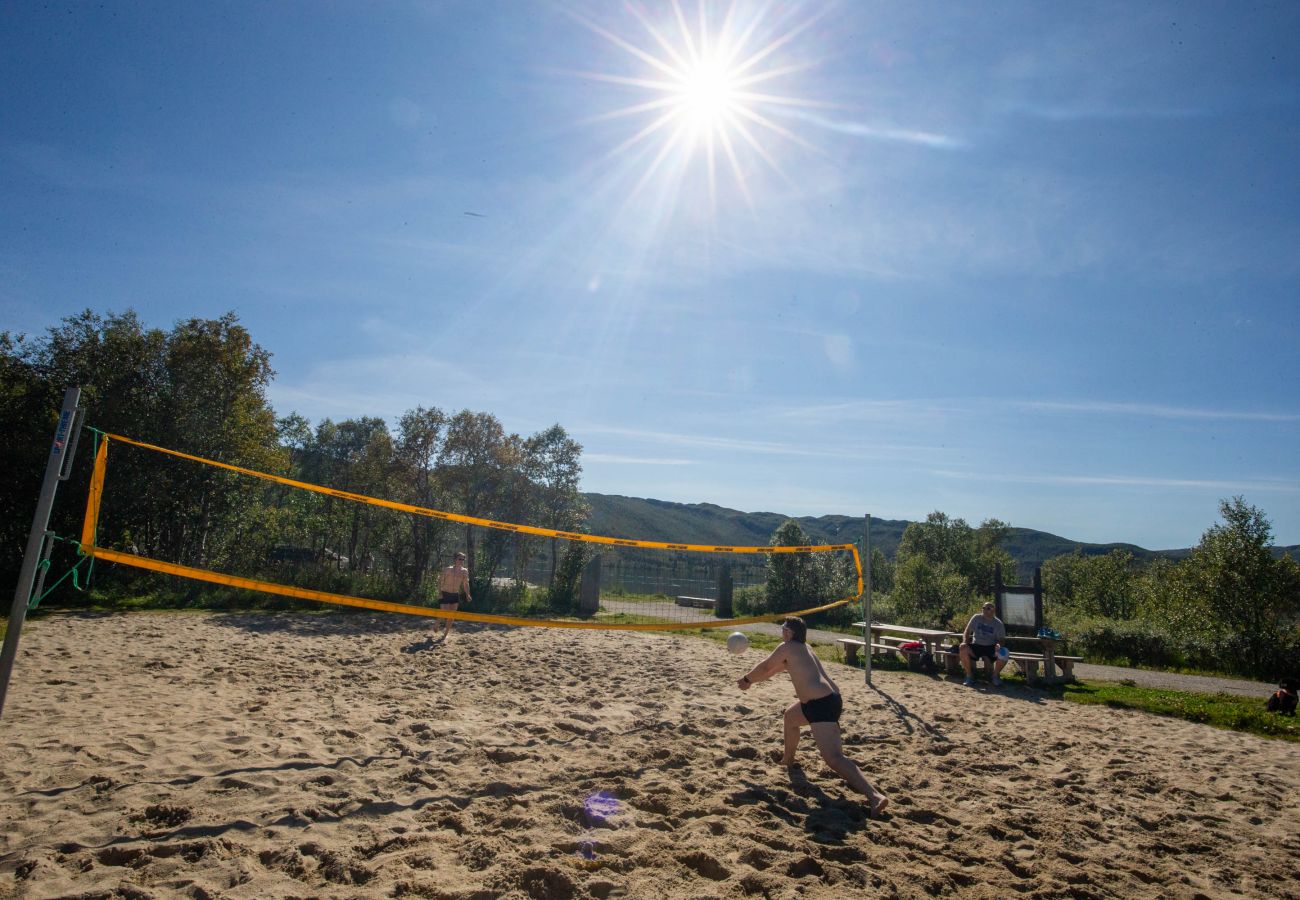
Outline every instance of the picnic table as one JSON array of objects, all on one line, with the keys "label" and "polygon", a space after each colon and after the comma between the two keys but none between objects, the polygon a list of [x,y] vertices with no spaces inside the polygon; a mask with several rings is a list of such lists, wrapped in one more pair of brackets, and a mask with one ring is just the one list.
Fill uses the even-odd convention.
[{"label": "picnic table", "polygon": [[[926,651],[938,659],[942,644],[951,640],[960,640],[961,635],[946,630],[921,628],[883,623],[872,623],[870,627],[870,651],[895,652],[907,658],[910,664],[919,660],[919,652],[911,652],[901,649],[900,645],[914,640],[920,642]],[[844,638],[837,641],[845,648],[846,662],[855,665],[857,650],[866,646],[866,641],[858,639]],[[947,661],[949,671],[954,671],[955,662],[951,658]],[[853,627],[866,628],[865,623],[857,621]]]},{"label": "picnic table", "polygon": [[[1048,637],[1008,635],[1007,639],[1010,658],[1024,674],[1028,683],[1056,684],[1073,680],[1073,663],[1082,661],[1082,657],[1068,656],[1056,653],[1061,640]],[[873,622],[870,626],[870,652],[894,652],[906,657],[913,664],[918,661],[919,652],[902,650],[899,645],[910,640],[919,641],[935,660],[943,659],[947,674],[958,674],[960,670],[960,654],[945,651],[945,644],[962,642],[964,633]],[[857,649],[867,646],[862,639],[842,638],[838,642],[844,647],[847,664],[856,664]],[[853,627],[861,629],[866,627],[864,622],[856,622]],[[1039,671],[1040,663],[1043,670],[1040,678]],[[1011,649],[1017,645],[1025,649]]]},{"label": "picnic table", "polygon": [[[1038,681],[1037,666],[1040,661],[1043,665],[1042,682],[1050,684],[1056,684],[1073,681],[1073,663],[1082,661],[1082,657],[1061,655],[1056,652],[1061,642],[1058,638],[1034,636],[1007,635],[1008,643],[1015,642],[1033,647],[1029,652],[1012,649],[1010,656],[1025,673],[1027,681],[1031,683]],[[1060,675],[1056,674],[1059,667]]]}]

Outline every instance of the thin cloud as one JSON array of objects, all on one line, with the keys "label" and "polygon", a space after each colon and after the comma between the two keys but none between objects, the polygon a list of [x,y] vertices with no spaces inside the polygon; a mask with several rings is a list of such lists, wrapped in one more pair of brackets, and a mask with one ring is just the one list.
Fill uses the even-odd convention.
[{"label": "thin cloud", "polygon": [[1210,114],[1209,110],[1192,107],[1141,107],[1077,106],[1025,103],[1011,103],[1006,108],[1009,113],[1060,122],[1111,120],[1137,120],[1144,119],[1177,120],[1203,117]]},{"label": "thin cloud", "polygon": [[897,127],[870,124],[861,122],[829,119],[812,113],[798,110],[789,110],[784,113],[787,117],[796,118],[836,133],[878,141],[910,144],[945,150],[963,149],[969,145],[965,140],[940,133]]},{"label": "thin cloud", "polygon": [[954,414],[971,412],[971,402],[895,400],[855,400],[793,407],[772,411],[773,417],[803,425],[826,425],[867,422],[878,424],[914,424],[922,422],[937,423]]},{"label": "thin cloud", "polygon": [[1210,409],[1161,405],[1100,401],[1063,402],[1059,401],[1022,401],[1020,405],[1025,409],[1052,412],[1068,412],[1176,419],[1251,421],[1272,422],[1300,422],[1300,413],[1261,411]]},{"label": "thin cloud", "polygon": [[583,453],[583,463],[600,463],[626,465],[636,465],[681,466],[696,465],[697,461],[689,459],[656,457],[642,457],[603,453]]},{"label": "thin cloud", "polygon": [[1106,486],[1152,488],[1208,490],[1232,493],[1300,493],[1300,483],[1280,481],[1229,481],[1205,479],[1186,479],[1109,475],[1043,475],[972,472],[952,470],[932,470],[931,474],[941,477],[967,481],[984,481],[1061,486]]},{"label": "thin cloud", "polygon": [[590,426],[574,430],[575,434],[601,434],[645,440],[663,444],[749,454],[853,460],[857,461],[875,459],[893,453],[914,453],[919,450],[940,451],[947,449],[940,447],[909,447],[877,446],[873,452],[831,447],[812,447],[802,444],[749,440],[736,438],[651,431],[610,426]]}]

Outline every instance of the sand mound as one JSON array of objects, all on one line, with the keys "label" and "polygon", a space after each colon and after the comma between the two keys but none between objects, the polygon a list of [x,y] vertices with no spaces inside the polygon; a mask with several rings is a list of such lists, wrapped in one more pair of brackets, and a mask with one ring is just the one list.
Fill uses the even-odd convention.
[{"label": "sand mound", "polygon": [[773,897],[926,896],[1147,897],[1300,896],[1300,806],[1294,786],[1300,747],[1139,714],[1064,704],[1023,688],[990,693],[907,673],[877,673],[875,690],[862,685],[860,672],[831,667],[846,697],[846,751],[894,802],[883,821],[869,820],[858,798],[824,767],[806,736],[799,767],[787,774],[766,759],[780,739],[780,712],[793,697],[784,677],[740,693],[732,681],[762,655],[731,658],[719,644],[684,637],[462,627],[445,646],[421,643],[433,624],[392,616],[135,615],[55,618],[28,623],[0,733],[0,896],[25,897]]}]

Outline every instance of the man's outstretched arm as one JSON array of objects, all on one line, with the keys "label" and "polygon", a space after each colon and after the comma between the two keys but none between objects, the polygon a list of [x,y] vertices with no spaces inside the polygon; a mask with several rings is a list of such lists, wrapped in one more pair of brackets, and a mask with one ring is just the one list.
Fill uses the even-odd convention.
[{"label": "man's outstretched arm", "polygon": [[743,690],[747,690],[751,685],[765,680],[785,669],[786,648],[783,644],[775,649],[767,658],[758,664],[747,674],[738,680],[738,686]]}]

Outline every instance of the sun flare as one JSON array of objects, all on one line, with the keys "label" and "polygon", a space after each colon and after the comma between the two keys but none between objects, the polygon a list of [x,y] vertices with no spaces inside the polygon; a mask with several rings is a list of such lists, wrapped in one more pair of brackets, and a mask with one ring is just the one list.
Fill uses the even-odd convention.
[{"label": "sun flare", "polygon": [[698,137],[723,127],[741,111],[742,101],[736,76],[719,60],[710,59],[697,62],[682,74],[679,102],[682,114],[688,121]]},{"label": "sun flare", "polygon": [[647,166],[635,190],[640,191],[657,173],[672,173],[678,184],[691,165],[700,165],[707,179],[710,201],[717,203],[719,168],[726,168],[746,202],[753,206],[751,187],[758,173],[767,171],[789,180],[779,161],[779,150],[784,144],[811,145],[782,121],[785,112],[824,104],[798,97],[787,83],[812,65],[781,58],[792,52],[794,41],[814,20],[799,14],[800,5],[732,1],[724,8],[715,0],[697,0],[690,17],[680,0],[671,0],[658,6],[659,18],[638,4],[626,5],[632,19],[621,30],[578,17],[581,23],[624,53],[616,58],[629,72],[583,72],[581,76],[627,88],[634,100],[592,118],[597,120],[638,119],[641,124],[609,153],[614,158],[644,157]]}]

